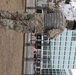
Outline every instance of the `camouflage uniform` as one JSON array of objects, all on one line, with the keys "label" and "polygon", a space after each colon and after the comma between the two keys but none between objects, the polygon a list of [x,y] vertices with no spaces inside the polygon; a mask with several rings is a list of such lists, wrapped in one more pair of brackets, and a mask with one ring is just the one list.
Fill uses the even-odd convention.
[{"label": "camouflage uniform", "polygon": [[[66,26],[66,22],[62,14],[58,11],[56,11],[52,13],[47,14],[46,12],[45,17],[45,19],[43,15],[44,14],[41,14],[37,13],[39,14],[35,13],[31,14],[26,13],[14,12],[16,13],[11,13],[7,11],[0,11],[0,25],[6,29],[12,29],[16,31],[25,33],[28,32],[32,32],[36,34],[38,34],[42,32],[43,30],[44,34],[45,34],[49,36],[50,38],[54,38],[62,32]],[[44,27],[44,23],[45,21],[45,25]]]},{"label": "camouflage uniform", "polygon": [[48,36],[52,39],[54,39],[60,35],[58,34],[60,34],[65,30],[61,28],[57,28],[59,29],[52,29],[47,32],[47,36]]}]

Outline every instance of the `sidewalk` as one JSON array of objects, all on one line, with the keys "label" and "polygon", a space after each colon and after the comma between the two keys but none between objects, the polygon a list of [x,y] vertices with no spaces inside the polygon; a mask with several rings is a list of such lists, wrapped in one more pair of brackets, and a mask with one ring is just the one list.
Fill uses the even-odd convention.
[{"label": "sidewalk", "polygon": [[[24,59],[23,64],[23,74],[26,74],[27,69],[26,71],[27,67],[26,65],[27,65],[26,61],[27,62],[25,59],[27,58],[28,47],[25,45],[24,50],[24,56],[23,61]],[[25,42],[24,40],[25,44],[28,42],[28,33],[25,33]]]},{"label": "sidewalk", "polygon": [[[5,30],[1,28],[0,29],[0,75],[22,75],[22,58],[23,44],[23,33],[19,33],[14,31],[15,30]],[[24,10],[24,0],[0,0],[0,10],[4,10],[12,12],[17,12],[18,11],[23,12]]]},{"label": "sidewalk", "polygon": [[25,7],[24,5],[25,1],[26,0],[0,0],[0,10],[6,10],[12,12],[14,12],[18,11],[23,12]]},{"label": "sidewalk", "polygon": [[23,34],[21,33],[16,32],[12,30],[5,30],[1,28],[0,29],[0,75],[23,75],[21,74],[22,70],[22,58],[23,44]]}]

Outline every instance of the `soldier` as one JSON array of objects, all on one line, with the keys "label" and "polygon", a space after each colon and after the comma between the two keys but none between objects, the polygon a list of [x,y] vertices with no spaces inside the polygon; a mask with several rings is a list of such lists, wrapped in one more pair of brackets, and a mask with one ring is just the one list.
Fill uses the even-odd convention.
[{"label": "soldier", "polygon": [[[43,14],[39,14],[35,13],[31,14],[27,13],[21,13],[19,12],[11,13],[7,11],[0,11],[0,25],[6,29],[12,29],[16,31],[25,33],[28,32],[32,32],[36,34],[42,33],[42,31],[48,36],[52,39],[56,37],[65,30],[63,29],[66,28],[66,27],[70,29],[71,27],[72,29],[72,24],[71,26],[67,25],[64,17],[61,13],[61,11],[60,13],[57,9],[55,12],[47,14],[47,12],[43,17]],[[44,17],[45,15],[45,19]]]}]

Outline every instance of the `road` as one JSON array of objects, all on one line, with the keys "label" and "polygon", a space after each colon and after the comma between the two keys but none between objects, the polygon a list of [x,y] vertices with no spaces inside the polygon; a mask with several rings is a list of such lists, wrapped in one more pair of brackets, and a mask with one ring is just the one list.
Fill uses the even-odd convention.
[{"label": "road", "polygon": [[[29,74],[29,75],[34,73],[34,69],[33,66],[34,68],[33,62],[34,61],[30,59],[33,57],[32,51],[33,53],[32,49],[31,51],[32,46],[26,46],[25,44],[25,49],[24,53],[25,51],[24,56],[24,60],[25,58],[24,65],[24,75]],[[34,1],[36,0],[27,0],[26,3],[27,1],[26,6],[26,7],[30,7],[34,6],[35,1],[34,3]],[[30,36],[29,35],[31,34],[26,34],[25,37],[25,43],[28,43],[30,40]],[[35,10],[26,9],[26,12],[31,13],[33,13]],[[26,60],[27,57],[29,60]]]},{"label": "road", "polygon": [[[33,53],[32,49],[31,51],[32,46],[28,46],[27,57],[28,59],[26,63],[27,65],[26,64],[27,69],[26,70],[26,74],[33,74],[34,72],[34,70],[33,65],[34,67],[33,63],[34,63],[32,59],[33,57],[32,51]],[[28,44],[30,41],[30,32],[28,35]]]},{"label": "road", "polygon": [[24,72],[23,70],[24,74],[23,72],[24,75],[29,74],[29,75],[34,73],[34,67],[33,63],[34,63],[32,59],[33,57],[32,51],[33,53],[32,49],[31,51],[32,46],[27,46],[26,43],[29,43],[30,41],[30,33],[27,34],[26,32],[25,36],[25,45],[24,58],[24,70],[23,68]]},{"label": "road", "polygon": [[27,58],[29,58],[29,60],[27,60],[26,65],[27,63],[26,68],[27,66],[26,73],[27,74],[33,74],[34,72],[33,64],[33,60],[30,59],[33,57],[31,47],[28,47]]}]

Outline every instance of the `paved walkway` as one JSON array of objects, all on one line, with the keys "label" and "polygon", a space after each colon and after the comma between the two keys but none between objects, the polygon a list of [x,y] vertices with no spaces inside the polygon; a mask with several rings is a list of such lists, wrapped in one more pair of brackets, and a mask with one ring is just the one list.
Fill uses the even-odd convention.
[{"label": "paved walkway", "polygon": [[[23,44],[23,34],[22,33],[18,33],[12,30],[5,30],[1,28],[0,29],[0,75],[22,75],[22,58]],[[25,4],[24,6],[25,0],[0,0],[0,10],[6,10],[12,12],[14,12],[18,11],[23,12],[24,10]],[[26,66],[24,69],[25,71]],[[26,63],[25,61],[24,63]]]},{"label": "paved walkway", "polygon": [[19,11],[21,12],[25,11],[24,10],[25,5],[24,7],[25,0],[0,0],[0,10],[7,10],[13,12]]},{"label": "paved walkway", "polygon": [[1,28],[0,29],[0,75],[22,75],[22,58],[23,44],[23,34],[21,33],[16,32],[13,30],[5,30]]},{"label": "paved walkway", "polygon": [[[24,74],[33,74],[34,72],[33,64],[33,60],[30,59],[33,57],[32,51],[33,53],[32,49],[31,51],[32,46],[29,46],[25,45],[25,49],[24,62]],[[27,33],[26,35],[25,33],[25,43],[28,43],[30,38]],[[27,61],[27,59],[28,59],[28,60]]]}]

